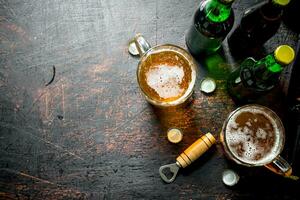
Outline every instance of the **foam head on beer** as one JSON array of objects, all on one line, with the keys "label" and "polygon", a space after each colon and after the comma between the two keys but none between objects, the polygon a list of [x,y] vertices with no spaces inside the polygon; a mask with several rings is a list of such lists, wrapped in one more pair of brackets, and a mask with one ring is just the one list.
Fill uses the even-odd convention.
[{"label": "foam head on beer", "polygon": [[151,54],[142,62],[141,69],[139,73],[139,80],[141,88],[146,95],[152,99],[156,101],[165,102],[171,102],[176,100],[184,96],[189,88],[190,83],[192,79],[192,70],[187,59],[180,54],[176,52],[172,51],[166,51],[164,52],[156,52]]},{"label": "foam head on beer", "polygon": [[239,160],[245,163],[256,165],[262,165],[271,161],[279,153],[283,136],[281,129],[281,125],[265,108],[261,107],[250,106],[239,110],[232,115],[229,120],[226,127],[226,138],[225,136],[226,143],[231,153]]}]

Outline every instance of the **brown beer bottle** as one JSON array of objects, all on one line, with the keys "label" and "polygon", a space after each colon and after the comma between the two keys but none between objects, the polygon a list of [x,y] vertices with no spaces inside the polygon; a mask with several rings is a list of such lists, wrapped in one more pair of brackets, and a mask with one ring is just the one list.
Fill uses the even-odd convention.
[{"label": "brown beer bottle", "polygon": [[283,10],[290,1],[291,0],[270,0],[261,6],[256,6],[248,9],[244,12],[240,23],[234,31],[228,38],[228,44],[231,52],[234,56],[238,56],[251,55],[276,33],[280,25],[283,12]]}]

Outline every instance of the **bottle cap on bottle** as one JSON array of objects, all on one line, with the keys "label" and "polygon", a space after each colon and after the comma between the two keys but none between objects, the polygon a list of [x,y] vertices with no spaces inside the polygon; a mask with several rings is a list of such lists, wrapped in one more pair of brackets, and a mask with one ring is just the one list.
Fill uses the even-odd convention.
[{"label": "bottle cap on bottle", "polygon": [[282,6],[285,6],[289,4],[290,0],[273,0],[274,3]]},{"label": "bottle cap on bottle", "polygon": [[289,64],[293,61],[295,57],[295,53],[293,49],[293,48],[288,45],[282,45],[278,47],[277,47],[274,53],[275,59],[280,63],[284,65],[288,65]]}]

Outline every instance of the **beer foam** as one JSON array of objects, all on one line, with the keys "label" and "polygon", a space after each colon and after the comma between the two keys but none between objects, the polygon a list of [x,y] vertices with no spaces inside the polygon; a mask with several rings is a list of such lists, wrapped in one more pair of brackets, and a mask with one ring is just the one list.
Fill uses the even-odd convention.
[{"label": "beer foam", "polygon": [[146,79],[147,83],[151,88],[155,90],[158,95],[162,98],[166,99],[180,96],[185,90],[179,86],[182,83],[184,75],[184,71],[183,67],[177,66],[159,65],[150,69],[146,74]]},{"label": "beer foam", "polygon": [[[256,107],[254,108],[249,106],[249,108],[244,108],[234,113],[229,120],[225,129],[226,133],[226,142],[229,149],[233,154],[237,158],[243,162],[251,164],[263,164],[270,161],[276,154],[277,156],[280,146],[280,131],[278,125],[274,119],[269,116],[263,108]],[[240,117],[244,117],[242,121]]]}]

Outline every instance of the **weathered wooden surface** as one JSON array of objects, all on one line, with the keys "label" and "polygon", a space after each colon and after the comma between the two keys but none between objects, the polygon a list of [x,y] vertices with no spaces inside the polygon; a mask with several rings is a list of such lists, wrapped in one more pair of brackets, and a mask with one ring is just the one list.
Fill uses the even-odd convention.
[{"label": "weathered wooden surface", "polygon": [[[224,78],[213,71],[208,72],[217,79],[218,89],[212,96],[205,96],[200,92],[198,79],[193,101],[187,108],[163,111],[148,105],[140,92],[136,80],[136,68],[138,60],[127,53],[127,42],[138,32],[143,33],[152,45],[167,43],[171,43],[185,47],[184,34],[190,24],[192,16],[199,2],[195,0],[184,1],[176,0],[76,0],[55,1],[51,0],[0,0],[0,151],[0,198],[7,199],[202,199],[295,199],[300,195],[299,184],[275,175],[263,168],[251,169],[236,166],[224,158],[220,144],[218,144],[189,168],[182,170],[174,183],[168,185],[163,183],[158,174],[158,169],[161,165],[173,162],[178,154],[204,133],[210,131],[217,137],[223,122],[229,112],[236,107],[227,94],[224,87]],[[298,37],[283,25],[279,33],[266,45],[269,53],[278,44],[287,43],[295,46]],[[225,187],[221,180],[222,171],[227,168],[237,169],[241,176],[241,183],[235,188]],[[166,138],[166,130],[171,127],[183,128],[184,134],[183,142],[177,145],[169,143]],[[277,111],[281,111],[281,92],[274,92],[275,97],[269,101],[261,100],[262,104],[269,106]],[[240,11],[254,2],[243,0],[234,2],[237,19]],[[225,70],[235,67],[237,63],[225,64],[231,61],[227,56],[218,66]],[[52,84],[45,86],[51,79],[53,64],[56,68],[56,75]],[[199,69],[201,78],[207,71],[202,65]]]}]

